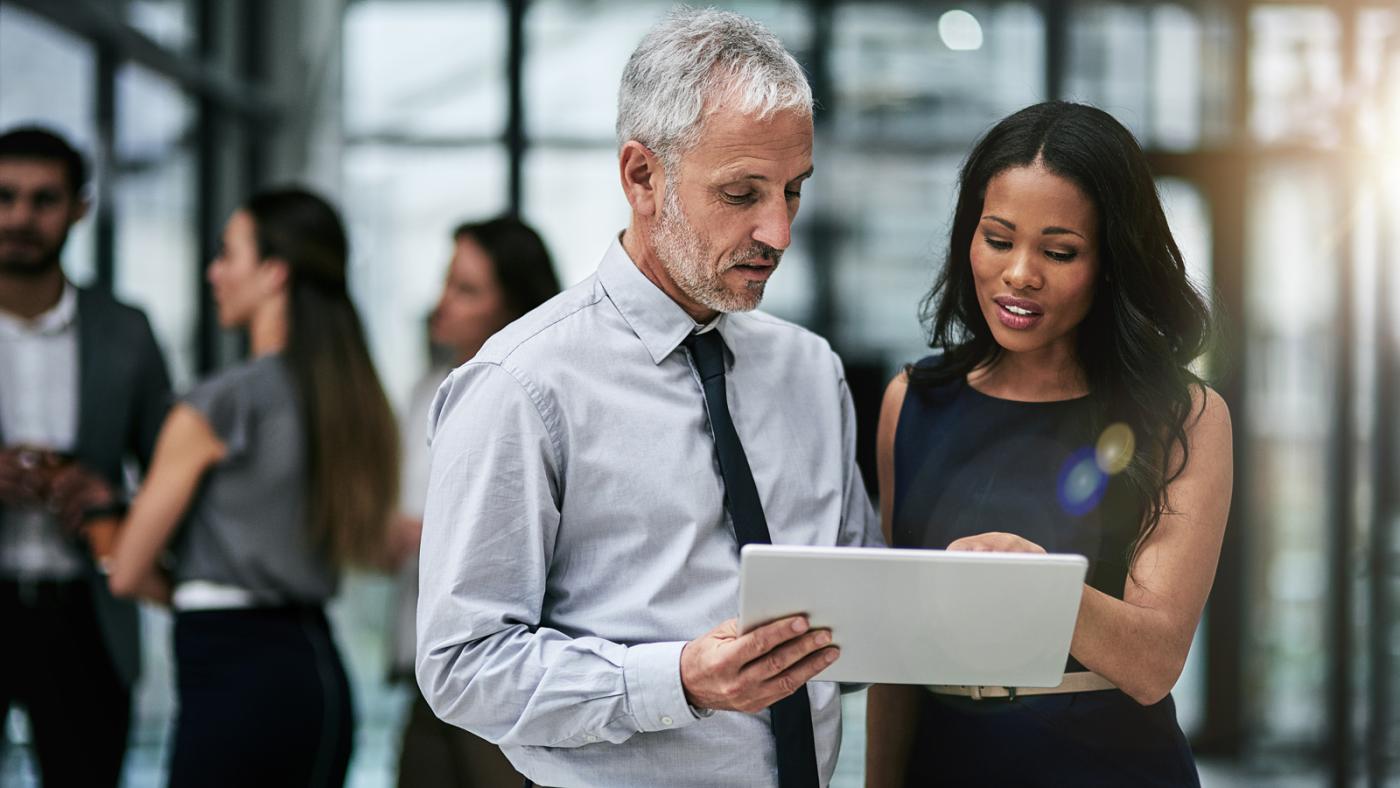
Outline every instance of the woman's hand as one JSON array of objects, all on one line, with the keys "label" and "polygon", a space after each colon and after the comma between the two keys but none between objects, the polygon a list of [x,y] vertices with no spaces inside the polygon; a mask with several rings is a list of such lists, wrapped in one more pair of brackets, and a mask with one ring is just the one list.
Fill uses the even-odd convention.
[{"label": "woman's hand", "polygon": [[1003,532],[990,532],[957,539],[947,547],[947,551],[992,552],[1047,553],[1043,547],[1019,536]]}]

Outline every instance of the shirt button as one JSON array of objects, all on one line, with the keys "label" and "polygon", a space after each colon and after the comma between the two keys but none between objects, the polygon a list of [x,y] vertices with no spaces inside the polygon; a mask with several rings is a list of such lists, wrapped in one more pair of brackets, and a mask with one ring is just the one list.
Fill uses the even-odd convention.
[{"label": "shirt button", "polygon": [[592,743],[598,741],[598,736],[590,734],[585,737],[588,742]]},{"label": "shirt button", "polygon": [[663,716],[661,719],[662,725],[669,726],[673,724],[673,718],[669,716]]}]

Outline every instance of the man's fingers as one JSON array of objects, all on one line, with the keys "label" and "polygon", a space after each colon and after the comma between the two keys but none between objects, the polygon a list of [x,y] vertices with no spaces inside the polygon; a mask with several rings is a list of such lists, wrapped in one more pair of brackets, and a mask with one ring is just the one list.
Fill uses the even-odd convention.
[{"label": "man's fingers", "polygon": [[840,649],[836,646],[828,646],[806,656],[787,670],[764,683],[761,693],[767,697],[764,707],[769,706],[803,688],[805,684],[836,661],[840,654]]},{"label": "man's fingers", "polygon": [[758,683],[783,673],[809,655],[831,643],[831,635],[828,629],[810,631],[781,645],[771,651],[746,665],[740,672],[740,677]]},{"label": "man's fingers", "polygon": [[806,616],[792,616],[763,625],[744,635],[739,636],[735,642],[740,660],[740,664],[746,664],[767,654],[779,645],[803,634],[810,628]]}]

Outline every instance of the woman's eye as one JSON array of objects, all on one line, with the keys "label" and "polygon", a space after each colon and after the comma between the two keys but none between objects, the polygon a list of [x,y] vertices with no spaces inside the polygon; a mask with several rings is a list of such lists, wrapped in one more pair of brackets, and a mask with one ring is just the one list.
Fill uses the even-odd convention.
[{"label": "woman's eye", "polygon": [[1053,260],[1061,262],[1069,262],[1073,260],[1077,257],[1077,251],[1070,251],[1066,252],[1047,250],[1046,255]]},{"label": "woman's eye", "polygon": [[984,236],[986,244],[993,249],[1001,251],[1009,250],[1012,246],[1011,242],[995,238],[991,236]]}]

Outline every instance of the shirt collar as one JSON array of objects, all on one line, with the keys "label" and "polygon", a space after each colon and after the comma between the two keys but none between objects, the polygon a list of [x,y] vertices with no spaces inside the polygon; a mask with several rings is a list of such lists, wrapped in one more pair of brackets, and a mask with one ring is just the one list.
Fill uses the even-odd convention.
[{"label": "shirt collar", "polygon": [[610,245],[598,269],[599,280],[610,299],[645,346],[656,364],[660,364],[691,334],[711,330],[720,330],[725,323],[726,315],[721,314],[705,326],[700,326],[674,301],[643,274],[622,246],[619,235]]},{"label": "shirt collar", "polygon": [[69,329],[75,322],[77,315],[77,292],[73,284],[66,282],[59,300],[53,307],[33,318],[27,320],[4,311],[0,311],[0,335],[15,337],[27,335],[58,335]]}]

